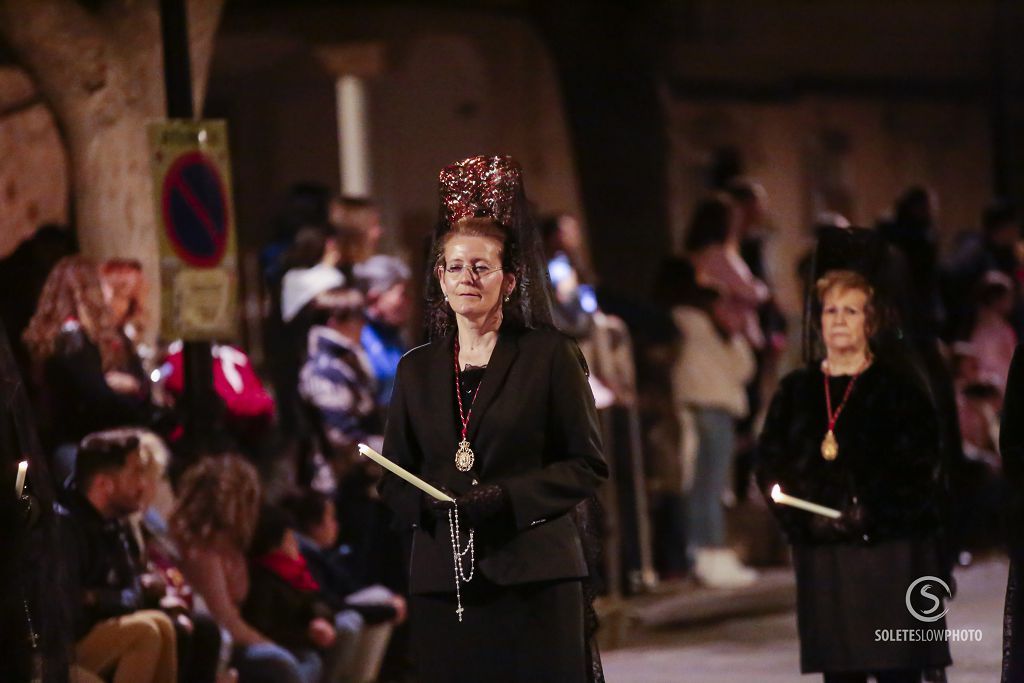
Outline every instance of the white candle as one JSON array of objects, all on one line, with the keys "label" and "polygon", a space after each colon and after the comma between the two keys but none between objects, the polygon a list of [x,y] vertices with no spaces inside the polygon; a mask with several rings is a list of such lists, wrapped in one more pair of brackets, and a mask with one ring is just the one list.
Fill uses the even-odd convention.
[{"label": "white candle", "polygon": [[808,501],[788,495],[782,492],[780,485],[776,484],[772,487],[771,496],[772,500],[778,504],[791,506],[797,508],[830,518],[837,519],[841,517],[841,512],[835,509],[824,506]]},{"label": "white candle", "polygon": [[18,470],[16,480],[16,497],[20,498],[23,494],[27,471],[28,465],[28,461],[21,461],[18,466]]},{"label": "white candle", "polygon": [[453,502],[452,498],[440,490],[433,486],[389,460],[365,444],[359,444],[358,447],[359,452],[414,486],[425,492],[438,500],[444,501]]}]

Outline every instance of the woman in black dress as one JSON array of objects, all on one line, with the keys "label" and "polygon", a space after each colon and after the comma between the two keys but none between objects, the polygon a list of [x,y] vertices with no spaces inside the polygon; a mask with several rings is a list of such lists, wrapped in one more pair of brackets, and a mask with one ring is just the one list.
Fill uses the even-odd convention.
[{"label": "woman in black dress", "polygon": [[527,212],[519,167],[508,157],[473,157],[444,168],[440,173],[441,219],[435,234],[428,288],[431,342],[409,352],[399,364],[382,454],[454,495],[455,506],[439,504],[396,477],[386,476],[379,489],[401,526],[414,528],[410,576],[410,613],[414,653],[422,681],[570,683],[588,680],[582,580],[588,573],[579,535],[569,512],[593,494],[608,472],[601,450],[597,417],[583,359],[574,342],[552,328],[539,242]]},{"label": "woman in black dress", "polygon": [[[920,606],[907,595],[913,581],[927,575],[951,584],[938,549],[943,495],[943,475],[937,414],[923,380],[917,380],[908,363],[897,363],[879,347],[884,328],[894,323],[892,312],[876,294],[876,289],[860,271],[826,270],[816,282],[816,305],[808,309],[824,347],[824,353],[783,379],[771,405],[760,442],[758,481],[767,496],[776,483],[787,494],[840,510],[843,516],[836,520],[792,508],[772,505],[792,547],[796,574],[802,673],[822,672],[827,683],[865,682],[870,674],[882,683],[921,681],[924,674],[951,664],[946,642],[893,642],[903,629],[945,629],[944,617],[925,599]],[[944,598],[942,585],[929,579],[931,593]],[[907,606],[908,599],[928,622],[914,617]]]}]

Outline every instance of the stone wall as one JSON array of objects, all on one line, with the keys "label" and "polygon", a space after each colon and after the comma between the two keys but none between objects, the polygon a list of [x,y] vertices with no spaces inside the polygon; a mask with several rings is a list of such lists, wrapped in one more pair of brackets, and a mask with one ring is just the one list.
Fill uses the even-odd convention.
[{"label": "stone wall", "polygon": [[41,99],[27,74],[13,67],[0,67],[0,258],[6,257],[42,225],[50,223],[67,225],[69,216],[68,163],[61,138],[50,111]]}]

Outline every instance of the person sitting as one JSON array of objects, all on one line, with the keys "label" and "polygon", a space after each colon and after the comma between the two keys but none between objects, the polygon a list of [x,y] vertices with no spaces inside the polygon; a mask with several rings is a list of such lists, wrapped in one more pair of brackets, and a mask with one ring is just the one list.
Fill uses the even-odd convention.
[{"label": "person sitting", "polygon": [[126,430],[109,430],[87,436],[79,445],[73,482],[59,511],[61,540],[67,554],[72,598],[71,606],[76,637],[75,655],[80,668],[98,675],[111,676],[113,683],[174,683],[177,674],[175,629],[170,619],[164,612],[144,609],[148,592],[131,555],[125,518],[140,509],[144,488],[144,469],[137,436]]},{"label": "person sitting", "polygon": [[94,262],[82,256],[71,256],[61,259],[47,278],[35,313],[22,336],[32,358],[34,375],[39,391],[43,416],[48,426],[45,447],[55,453],[54,474],[59,483],[74,471],[75,445],[86,435],[100,430],[129,425],[147,426],[155,416],[149,400],[148,383],[140,362],[128,346],[104,299],[98,268]]},{"label": "person sitting", "polygon": [[173,495],[166,473],[171,451],[157,435],[147,430],[137,429],[132,431],[139,439],[144,472],[144,491],[139,511],[129,516],[130,546],[138,566],[143,572],[144,581],[162,587],[163,594],[159,601],[160,608],[172,618],[177,636],[179,669],[181,673],[181,680],[190,683],[213,683],[217,679],[223,635],[213,617],[194,609],[194,592],[180,568],[180,553],[168,533],[166,516],[173,505]]},{"label": "person sitting", "polygon": [[[346,549],[338,547],[339,529],[335,504],[330,498],[319,492],[310,490],[288,496],[282,503],[292,516],[296,538],[301,552],[306,561],[311,573],[329,602],[338,608],[353,608],[365,617],[369,624],[389,621],[401,621],[405,612],[404,599],[380,586],[370,585],[356,577],[346,562]],[[367,597],[376,591],[370,589],[379,589],[380,600],[374,600]]]},{"label": "person sitting", "polygon": [[364,323],[364,298],[358,290],[351,288],[336,288],[318,295],[314,301],[318,323],[310,329],[307,360],[300,373],[300,394],[318,413],[324,434],[334,456],[348,460],[353,459],[357,442],[368,441],[374,448],[380,445],[382,431],[375,404],[376,383],[370,362],[360,342]]},{"label": "person sitting", "polygon": [[351,566],[361,580],[368,581],[370,577],[395,590],[400,590],[405,581],[402,558],[404,554],[403,543],[390,524],[391,514],[374,490],[382,471],[378,465],[358,455],[357,446],[361,441],[378,451],[382,446],[383,422],[376,403],[377,386],[370,361],[360,342],[365,323],[363,295],[352,287],[332,290],[319,295],[313,302],[319,322],[310,329],[309,356],[301,372],[299,390],[318,426],[325,452],[331,466],[328,477],[319,476],[313,480],[313,488],[334,494],[339,517],[351,521],[342,532],[343,539],[352,549]]},{"label": "person sitting", "polygon": [[250,547],[250,589],[242,608],[242,616],[250,624],[299,657],[312,658],[332,647],[337,639],[333,623],[333,611],[321,595],[319,586],[310,573],[290,526],[290,516],[281,508],[263,505]]},{"label": "person sitting", "polygon": [[376,382],[371,364],[360,342],[364,321],[364,297],[355,288],[336,288],[318,295],[311,304],[315,309],[316,323],[309,331],[308,358],[300,372],[299,391],[315,429],[320,437],[320,451],[332,468],[316,467],[312,487],[325,491],[333,491],[345,480],[354,476],[361,480],[366,466],[357,455],[357,444],[364,441],[377,450],[382,442],[382,423],[376,401]]},{"label": "person sitting", "polygon": [[319,680],[322,662],[313,652],[298,657],[277,643],[246,620],[240,610],[250,590],[250,579],[246,557],[256,525],[261,497],[261,489],[256,469],[241,456],[231,454],[202,459],[185,472],[179,484],[178,501],[170,520],[171,534],[181,551],[181,567],[208,611],[229,634],[233,643],[232,665],[237,669],[241,683],[315,683]]},{"label": "person sitting", "polygon": [[380,669],[393,626],[403,622],[406,614],[405,599],[380,584],[367,585],[353,568],[350,548],[337,546],[339,527],[334,504],[327,496],[315,491],[306,491],[288,496],[282,504],[292,515],[298,545],[313,578],[320,587],[322,595],[337,612],[334,622],[339,641],[351,642],[351,646],[346,648],[340,644],[335,648],[339,653],[333,670],[347,673],[348,679],[355,681],[374,680]]}]

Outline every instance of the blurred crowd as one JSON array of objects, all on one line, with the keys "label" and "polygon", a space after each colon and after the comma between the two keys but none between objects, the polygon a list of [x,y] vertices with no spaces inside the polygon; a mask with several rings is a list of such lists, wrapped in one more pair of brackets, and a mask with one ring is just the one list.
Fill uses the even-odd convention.
[{"label": "blurred crowd", "polygon": [[[212,343],[213,386],[220,400],[217,434],[189,435],[185,411],[185,354],[180,342],[153,343],[147,326],[147,283],[139,262],[126,259],[93,262],[46,229],[8,261],[7,273],[37,304],[33,310],[5,310],[5,319],[30,389],[57,496],[61,551],[69,566],[77,680],[286,682],[410,680],[404,630],[407,538],[395,531],[374,487],[381,472],[356,452],[361,442],[379,450],[398,359],[422,338],[417,316],[421,266],[381,252],[381,213],[371,200],[337,196],[319,184],[292,187],[275,222],[274,238],[260,253],[266,367],[255,367],[243,347]],[[584,227],[571,215],[540,217],[557,324],[578,340],[587,359],[614,478],[604,499],[605,592],[632,592],[663,579],[691,577],[710,587],[737,587],[757,581],[755,566],[781,560],[737,532],[737,511],[764,504],[750,496],[758,424],[799,334],[799,317],[782,313],[768,269],[774,233],[766,190],[755,180],[738,177],[695,204],[682,253],[664,260],[647,301],[630,301],[603,289],[592,266]],[[905,257],[916,343],[927,352],[940,407],[945,405],[952,472],[950,531],[958,557],[991,550],[1001,542],[998,425],[1007,370],[1024,326],[1024,274],[1019,213],[1002,201],[985,208],[978,227],[957,235],[947,258],[939,258],[937,200],[927,188],[909,188],[876,228]],[[821,224],[847,226],[843,216],[828,214]],[[13,267],[30,250],[32,270]]]}]

